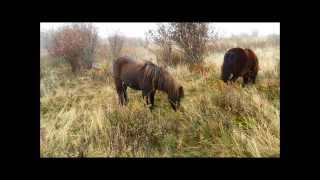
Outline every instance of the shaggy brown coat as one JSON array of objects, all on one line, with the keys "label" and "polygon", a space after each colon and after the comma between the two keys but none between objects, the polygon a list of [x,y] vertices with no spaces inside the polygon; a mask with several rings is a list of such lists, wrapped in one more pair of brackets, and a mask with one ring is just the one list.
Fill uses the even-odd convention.
[{"label": "shaggy brown coat", "polygon": [[172,107],[176,111],[180,106],[180,101],[184,95],[184,91],[182,86],[178,84],[168,72],[164,69],[148,61],[142,62],[134,60],[128,57],[120,57],[114,62],[113,67],[113,75],[116,88],[121,105],[128,104],[128,98],[126,90],[128,86],[133,89],[142,91],[142,95],[146,100],[147,104],[149,104],[149,99],[151,104],[151,110],[154,106],[154,97],[157,89],[158,90],[168,93],[168,99]]},{"label": "shaggy brown coat", "polygon": [[[259,68],[258,59],[254,52],[251,49],[233,48],[229,50],[228,50],[225,55],[223,64],[221,68],[221,79],[225,82],[229,81],[229,80],[233,82],[237,80],[238,77],[243,77],[243,83],[246,84],[250,83],[250,82],[254,84],[256,79]],[[232,78],[230,80],[230,78],[232,74]]]}]

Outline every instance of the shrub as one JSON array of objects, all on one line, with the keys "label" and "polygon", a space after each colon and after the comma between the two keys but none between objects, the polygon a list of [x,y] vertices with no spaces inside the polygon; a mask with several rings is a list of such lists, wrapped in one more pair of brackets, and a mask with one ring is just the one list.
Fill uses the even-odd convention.
[{"label": "shrub", "polygon": [[90,24],[74,24],[72,25],[63,27],[58,30],[53,34],[52,41],[49,45],[48,50],[51,55],[55,57],[61,57],[67,60],[70,64],[73,72],[77,72],[82,69],[91,69],[94,58],[97,40],[98,38],[96,29]]},{"label": "shrub", "polygon": [[[169,26],[166,24],[158,24],[158,26],[156,30],[149,30],[147,34],[146,35],[146,39],[145,48],[149,50],[151,52],[156,55],[157,61],[164,65],[164,66],[173,64],[172,63],[172,41],[170,35]],[[149,46],[149,41],[150,41],[160,47],[158,51],[156,51],[152,50]]]},{"label": "shrub", "polygon": [[210,39],[212,33],[214,32],[209,29],[209,24],[207,23],[170,23],[171,39],[176,42],[177,45],[183,50],[185,58],[189,63],[201,63],[206,55],[207,55],[207,44]]},{"label": "shrub", "polygon": [[213,40],[210,42],[214,42],[214,36],[213,30],[210,29],[208,23],[170,23],[168,24],[159,24],[156,30],[150,30],[147,34],[147,43],[149,39],[150,40],[161,48],[158,55],[156,53],[157,59],[170,65],[175,63],[173,59],[177,57],[177,53],[173,55],[173,45],[177,45],[181,50],[183,57],[179,59],[191,64],[196,63],[201,63],[207,54],[208,50],[208,44],[209,40]]}]

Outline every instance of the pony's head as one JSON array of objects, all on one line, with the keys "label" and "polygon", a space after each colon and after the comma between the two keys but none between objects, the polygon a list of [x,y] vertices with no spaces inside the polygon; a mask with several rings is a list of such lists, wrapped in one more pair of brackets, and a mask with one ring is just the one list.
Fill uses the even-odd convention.
[{"label": "pony's head", "polygon": [[176,86],[173,90],[171,94],[170,92],[168,95],[168,99],[170,104],[172,108],[176,111],[180,108],[180,104],[181,100],[184,96],[184,90],[182,86],[180,85]]},{"label": "pony's head", "polygon": [[180,108],[180,104],[181,100],[184,96],[184,90],[182,86],[170,75],[168,71],[161,67],[160,73],[161,75],[160,81],[158,83],[158,88],[161,90],[165,91],[168,95],[168,100],[172,108],[176,111]]}]

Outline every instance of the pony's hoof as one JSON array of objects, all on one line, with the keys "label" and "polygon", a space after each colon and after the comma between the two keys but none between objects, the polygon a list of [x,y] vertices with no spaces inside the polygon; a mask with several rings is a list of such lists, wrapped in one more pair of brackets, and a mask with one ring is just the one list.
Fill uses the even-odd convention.
[{"label": "pony's hoof", "polygon": [[153,111],[155,107],[153,106],[151,106],[149,107],[150,111]]}]

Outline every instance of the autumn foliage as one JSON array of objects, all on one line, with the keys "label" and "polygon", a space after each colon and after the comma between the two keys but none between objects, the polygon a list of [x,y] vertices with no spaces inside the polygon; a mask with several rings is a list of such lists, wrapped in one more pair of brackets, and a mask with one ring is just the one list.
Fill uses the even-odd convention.
[{"label": "autumn foliage", "polygon": [[73,73],[77,72],[82,69],[91,69],[94,58],[95,51],[98,37],[96,29],[90,24],[74,24],[72,25],[63,27],[55,32],[53,35],[52,40],[48,49],[49,53],[55,57],[63,58],[70,63]]}]

